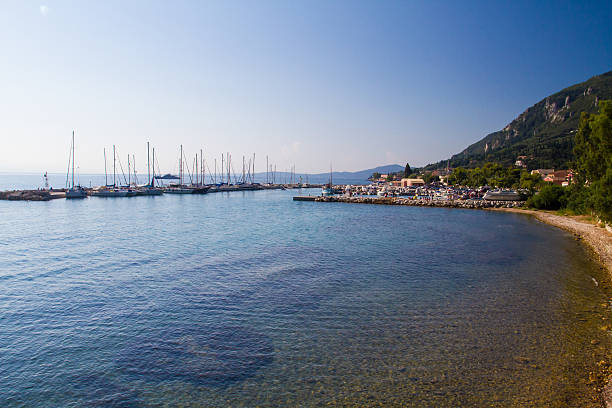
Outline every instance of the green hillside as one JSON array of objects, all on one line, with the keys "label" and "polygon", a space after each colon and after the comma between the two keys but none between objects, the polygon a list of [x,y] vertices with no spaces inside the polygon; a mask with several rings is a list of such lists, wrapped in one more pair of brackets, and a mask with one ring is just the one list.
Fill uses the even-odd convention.
[{"label": "green hillside", "polygon": [[476,167],[488,162],[496,162],[506,166],[513,165],[519,156],[526,156],[522,159],[529,169],[540,168],[567,168],[568,164],[573,158],[573,138],[577,129],[581,112],[597,113],[598,100],[612,99],[612,70],[581,83],[569,87],[544,99],[526,110],[503,129],[488,135],[447,160],[426,166],[426,169],[445,168],[447,164],[451,167]]}]

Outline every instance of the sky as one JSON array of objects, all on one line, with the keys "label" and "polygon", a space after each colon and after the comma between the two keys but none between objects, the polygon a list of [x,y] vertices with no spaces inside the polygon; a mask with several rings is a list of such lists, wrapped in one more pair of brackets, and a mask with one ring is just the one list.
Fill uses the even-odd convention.
[{"label": "sky", "polygon": [[265,171],[266,155],[280,172],[294,165],[297,172],[326,172],[332,163],[334,170],[353,171],[394,163],[420,166],[449,157],[487,134],[500,129],[528,107],[554,92],[612,69],[612,2],[596,1],[341,1],[337,0],[281,1],[179,1],[42,1],[0,0],[0,172],[66,172],[71,134],[74,129],[76,165],[81,173],[104,173],[104,147],[110,160],[113,143],[125,166],[128,154],[135,156],[139,172],[146,171],[147,140],[154,147],[161,172],[176,172],[181,143],[189,163],[201,148],[210,169],[225,151],[231,153],[236,172],[242,167],[242,156],[255,157],[256,171]]}]

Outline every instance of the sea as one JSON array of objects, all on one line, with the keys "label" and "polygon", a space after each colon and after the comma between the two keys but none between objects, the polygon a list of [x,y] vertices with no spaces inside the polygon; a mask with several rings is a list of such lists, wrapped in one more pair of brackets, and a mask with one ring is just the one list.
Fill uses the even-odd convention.
[{"label": "sea", "polygon": [[611,318],[605,271],[591,259],[590,253],[569,234],[523,215],[488,211],[292,201],[292,195],[318,195],[318,190],[266,190],[207,194],[24,202],[0,201],[0,407],[278,407],[343,406],[438,407],[601,407],[591,374],[611,347],[605,325]]}]

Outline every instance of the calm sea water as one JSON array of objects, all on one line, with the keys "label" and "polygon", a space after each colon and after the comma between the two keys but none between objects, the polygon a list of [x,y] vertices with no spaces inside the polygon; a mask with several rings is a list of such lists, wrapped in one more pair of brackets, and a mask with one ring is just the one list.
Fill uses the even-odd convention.
[{"label": "calm sea water", "polygon": [[605,295],[592,279],[601,280],[602,271],[586,257],[585,250],[565,233],[522,216],[485,211],[293,202],[294,191],[259,191],[188,196],[168,196],[40,202],[0,202],[0,406],[72,407],[91,406],[146,407],[171,406],[406,406],[417,407],[494,406],[591,406],[593,395],[587,383],[588,373],[610,345],[600,324],[607,315]]}]

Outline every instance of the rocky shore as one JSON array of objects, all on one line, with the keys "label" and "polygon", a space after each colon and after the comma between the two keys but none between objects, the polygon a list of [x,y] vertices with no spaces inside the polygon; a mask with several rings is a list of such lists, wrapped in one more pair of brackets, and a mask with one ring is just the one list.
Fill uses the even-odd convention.
[{"label": "rocky shore", "polygon": [[480,209],[495,208],[517,208],[521,207],[526,203],[523,201],[499,201],[477,200],[433,200],[413,199],[398,197],[381,197],[355,196],[351,197],[341,196],[321,196],[315,197],[313,201],[320,202],[335,202],[350,203],[369,204],[392,205],[416,206],[450,208]]}]

